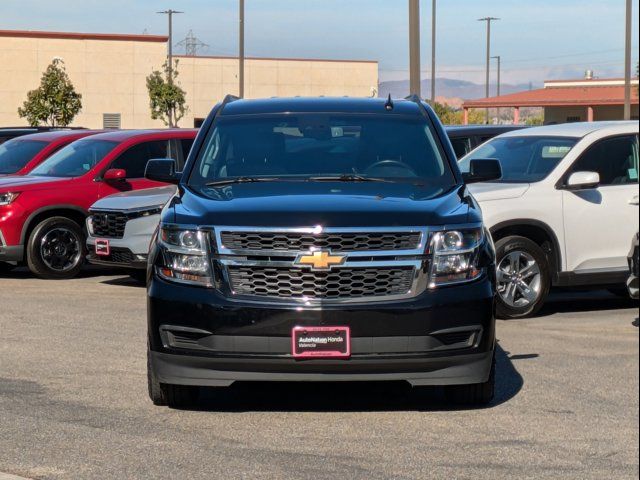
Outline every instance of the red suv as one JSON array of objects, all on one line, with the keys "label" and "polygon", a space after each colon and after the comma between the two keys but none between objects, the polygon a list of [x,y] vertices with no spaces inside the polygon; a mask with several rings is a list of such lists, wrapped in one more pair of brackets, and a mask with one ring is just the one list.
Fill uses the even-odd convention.
[{"label": "red suv", "polygon": [[102,132],[98,130],[59,130],[22,136],[8,140],[0,145],[0,176],[11,175],[23,175],[30,172],[34,168],[54,153],[70,143],[81,138],[100,133]]},{"label": "red suv", "polygon": [[119,192],[141,189],[162,185],[143,178],[147,161],[154,158],[173,158],[179,167],[183,165],[198,130],[171,130],[121,131],[102,133],[78,140],[59,150],[25,176],[12,176],[0,178],[0,272],[9,270],[17,264],[26,263],[32,272],[41,278],[56,279],[72,278],[80,271],[86,255],[85,221],[90,206],[100,198]]}]

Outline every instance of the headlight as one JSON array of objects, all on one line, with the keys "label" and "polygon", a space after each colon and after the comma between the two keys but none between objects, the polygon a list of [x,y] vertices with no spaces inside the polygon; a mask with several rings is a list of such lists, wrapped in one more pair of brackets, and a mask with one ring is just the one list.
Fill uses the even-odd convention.
[{"label": "headlight", "polygon": [[484,231],[482,227],[435,232],[431,238],[429,252],[432,256],[432,262],[429,279],[429,287],[434,288],[438,286],[463,282],[475,279],[483,272],[478,266],[479,251],[484,239]]},{"label": "headlight", "polygon": [[0,193],[0,206],[5,206],[10,204],[18,197],[19,193],[10,192],[6,192],[4,193]]},{"label": "headlight", "polygon": [[209,233],[200,230],[170,226],[161,226],[158,237],[158,242],[160,249],[160,265],[156,267],[158,273],[162,278],[180,283],[193,284],[209,287],[213,285],[213,278],[208,245]]}]

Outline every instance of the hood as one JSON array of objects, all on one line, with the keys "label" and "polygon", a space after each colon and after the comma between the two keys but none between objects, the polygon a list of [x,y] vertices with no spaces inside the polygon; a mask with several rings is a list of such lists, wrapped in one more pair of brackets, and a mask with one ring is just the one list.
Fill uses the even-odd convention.
[{"label": "hood", "polygon": [[518,198],[525,194],[530,187],[530,183],[476,183],[468,186],[468,188],[471,193],[478,202],[509,199]]},{"label": "hood", "polygon": [[267,183],[241,184],[223,187],[192,190],[188,188],[181,194],[173,198],[164,220],[178,223],[201,225],[298,227],[305,227],[319,225],[338,227],[380,226],[415,226],[453,224],[480,220],[474,200],[463,194],[465,187],[453,187],[444,192],[440,188],[414,186],[400,183],[277,182]]},{"label": "hood", "polygon": [[59,188],[59,182],[67,182],[73,179],[69,178],[44,177],[36,176],[10,176],[0,177],[0,191],[9,191],[15,189],[20,189],[21,191],[28,190],[34,190],[48,188]]},{"label": "hood", "polygon": [[169,186],[125,192],[111,195],[97,201],[90,209],[99,209],[120,211],[137,210],[159,206],[164,206],[176,192],[177,187],[173,185]]}]

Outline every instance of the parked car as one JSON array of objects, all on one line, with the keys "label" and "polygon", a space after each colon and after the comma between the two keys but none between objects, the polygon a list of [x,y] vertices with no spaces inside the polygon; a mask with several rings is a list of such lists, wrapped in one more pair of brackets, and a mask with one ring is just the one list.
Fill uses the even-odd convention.
[{"label": "parked car", "polygon": [[529,127],[522,125],[446,125],[445,129],[456,154],[457,158],[461,158],[480,145],[497,136],[504,133],[515,130],[520,130]]},{"label": "parked car", "polygon": [[102,132],[97,130],[57,130],[49,132],[32,134],[11,139],[0,145],[0,177],[8,175],[23,175],[29,172],[47,158],[60,149],[78,139],[97,134]]},{"label": "parked car", "polygon": [[160,227],[151,244],[148,276],[148,391],[154,404],[184,405],[194,400],[200,386],[227,386],[236,381],[322,381],[403,380],[415,385],[442,385],[453,402],[481,404],[492,400],[495,380],[495,268],[493,244],[483,225],[481,213],[464,182],[500,178],[499,162],[474,162],[474,175],[462,177],[446,134],[433,110],[417,98],[410,100],[351,99],[345,98],[238,100],[227,98],[204,122],[182,174],[172,160],[151,160],[146,170],[149,180],[179,182],[179,189],[162,211]]},{"label": "parked car", "polygon": [[628,255],[628,260],[630,275],[627,281],[627,287],[631,298],[638,300],[640,297],[639,293],[640,289],[639,283],[640,271],[640,233],[636,233],[633,239],[631,249]]},{"label": "parked car", "polygon": [[26,175],[0,178],[0,269],[7,270],[19,263],[26,263],[32,272],[41,278],[58,279],[71,278],[78,273],[86,257],[86,235],[84,227],[89,207],[100,198],[119,192],[148,188],[162,185],[143,178],[148,159],[167,156],[175,159],[178,164],[183,163],[197,130],[175,130],[117,131],[99,134],[78,140],[58,151]]},{"label": "parked car", "polygon": [[91,215],[87,219],[88,238],[87,236],[88,261],[93,264],[127,268],[133,277],[141,280],[145,278],[147,266],[147,258],[152,235],[158,226],[162,208],[177,191],[174,185],[114,194],[99,200],[89,209]]},{"label": "parked car", "polygon": [[462,172],[468,172],[473,161],[484,158],[498,159],[502,163],[503,175],[502,180],[470,186],[470,190],[480,204],[496,245],[498,268],[498,317],[513,318],[534,314],[541,308],[551,287],[604,287],[624,292],[628,273],[627,256],[629,239],[638,231],[638,122],[593,122],[547,126],[506,133],[487,142],[462,159],[460,163]]},{"label": "parked car", "polygon": [[26,135],[51,131],[57,131],[78,130],[82,128],[70,127],[56,127],[40,126],[38,127],[6,127],[0,128],[0,145],[9,140],[18,137]]}]

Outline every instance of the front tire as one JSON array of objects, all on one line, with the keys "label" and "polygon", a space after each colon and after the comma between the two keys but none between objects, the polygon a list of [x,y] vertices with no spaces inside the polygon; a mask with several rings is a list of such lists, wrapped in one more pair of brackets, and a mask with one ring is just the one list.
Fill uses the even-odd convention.
[{"label": "front tire", "polygon": [[86,236],[80,226],[75,222],[65,217],[51,217],[40,222],[31,233],[27,246],[27,264],[32,273],[43,279],[69,279],[75,277],[82,267],[86,253]]},{"label": "front tire", "polygon": [[147,369],[148,391],[149,396],[153,404],[157,406],[167,406],[178,409],[191,407],[196,403],[199,393],[199,387],[192,386],[165,384],[160,382],[154,372],[152,367],[149,348],[147,350]]},{"label": "front tire", "polygon": [[496,362],[494,354],[489,377],[487,381],[479,384],[461,385],[451,385],[445,387],[445,395],[448,401],[456,405],[473,406],[481,406],[489,404],[493,400],[495,391]]},{"label": "front tire", "polygon": [[511,319],[531,316],[538,312],[543,305],[549,292],[551,282],[551,278],[548,259],[542,248],[528,238],[517,236],[510,236],[496,241],[497,281],[498,298],[496,310],[497,317],[503,319]]}]

